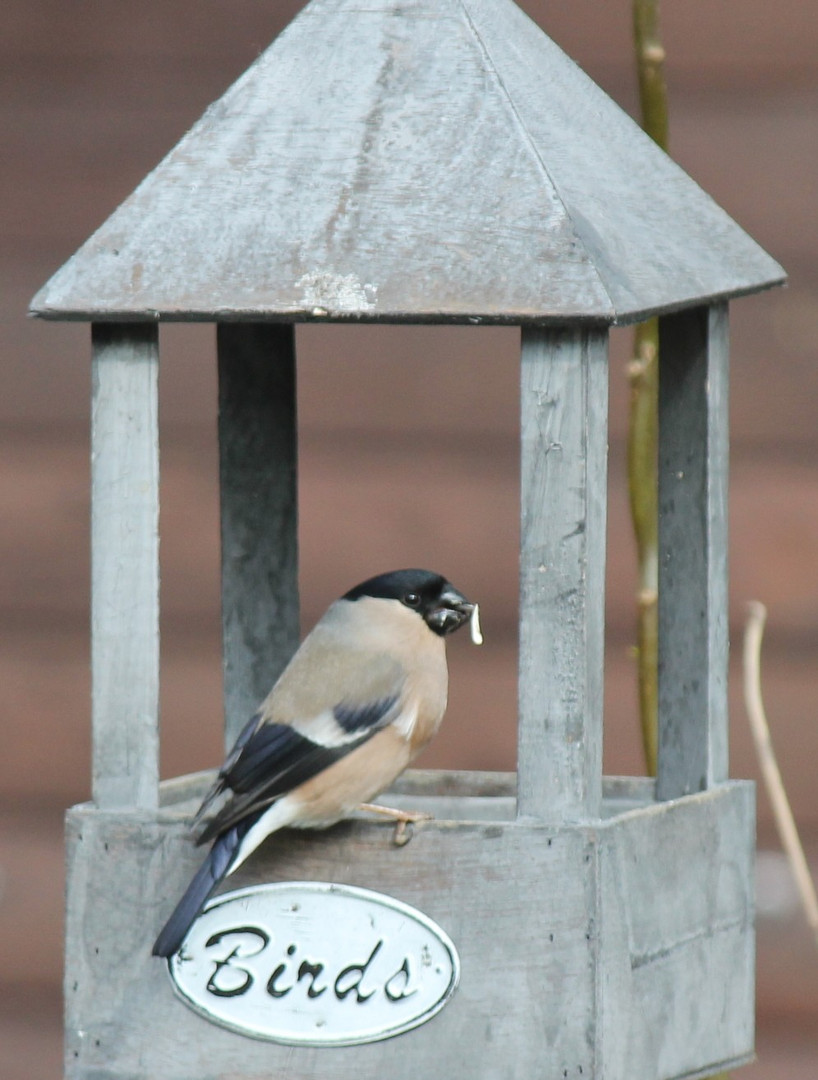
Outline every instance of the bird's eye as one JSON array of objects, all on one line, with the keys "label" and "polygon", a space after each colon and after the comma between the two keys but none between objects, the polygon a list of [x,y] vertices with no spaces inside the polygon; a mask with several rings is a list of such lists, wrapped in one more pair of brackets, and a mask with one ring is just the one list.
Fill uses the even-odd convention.
[{"label": "bird's eye", "polygon": [[410,592],[405,595],[404,599],[404,603],[408,606],[413,607],[417,607],[420,603],[420,595],[414,592]]}]

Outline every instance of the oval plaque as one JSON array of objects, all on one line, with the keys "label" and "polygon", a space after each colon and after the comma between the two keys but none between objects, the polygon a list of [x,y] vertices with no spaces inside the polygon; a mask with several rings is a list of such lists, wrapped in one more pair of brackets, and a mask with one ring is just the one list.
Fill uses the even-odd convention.
[{"label": "oval plaque", "polygon": [[386,895],[351,886],[317,882],[289,882],[255,886],[222,895],[208,905],[190,931],[180,951],[168,963],[174,985],[186,1003],[212,1021],[246,1035],[294,1045],[339,1046],[378,1041],[422,1025],[444,1007],[459,981],[459,959],[452,941],[432,920],[417,910]]}]

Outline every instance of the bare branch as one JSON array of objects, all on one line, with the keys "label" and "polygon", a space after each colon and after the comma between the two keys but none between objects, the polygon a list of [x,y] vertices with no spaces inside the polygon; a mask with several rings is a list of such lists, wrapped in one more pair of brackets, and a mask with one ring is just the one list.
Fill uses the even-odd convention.
[{"label": "bare branch", "polygon": [[[654,318],[636,326],[634,336],[634,357],[628,368],[631,396],[628,438],[628,467],[630,507],[636,541],[639,570],[639,592],[637,602],[637,652],[640,720],[647,773],[657,775],[658,697],[657,672],[658,648],[658,518],[657,501],[658,321]],[[643,130],[663,149],[667,149],[669,120],[664,64],[665,55],[659,32],[659,0],[633,0],[633,34]]]},{"label": "bare branch", "polygon": [[743,655],[743,680],[745,705],[762,775],[772,806],[776,824],[782,844],[789,861],[805,914],[818,946],[818,899],[774,752],[769,728],[762,700],[760,678],[760,650],[767,611],[763,604],[754,600],[748,606],[748,615],[745,629]]}]

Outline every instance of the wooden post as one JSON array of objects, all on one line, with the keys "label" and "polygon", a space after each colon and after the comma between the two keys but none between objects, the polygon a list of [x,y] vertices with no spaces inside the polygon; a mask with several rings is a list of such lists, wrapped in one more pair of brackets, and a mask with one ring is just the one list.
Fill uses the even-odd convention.
[{"label": "wooden post", "polygon": [[601,797],[607,438],[607,333],[604,329],[523,329],[522,338],[521,426],[522,445],[519,682],[518,816],[544,819],[555,824],[598,817]]},{"label": "wooden post", "polygon": [[728,779],[727,659],[728,655],[727,567],[728,374],[728,323],[726,302],[685,311],[660,318],[659,465],[659,723],[657,797],[667,799],[702,790]]},{"label": "wooden post", "polygon": [[218,325],[219,414],[225,739],[228,748],[268,691],[299,644],[297,516],[295,327],[261,323],[224,323]]},{"label": "wooden post", "polygon": [[92,574],[91,626],[93,759],[92,782],[94,802],[102,809],[151,809],[158,805],[159,594],[158,531],[159,489],[158,427],[157,418],[158,335],[156,324],[95,324],[92,329],[92,511],[91,518]]}]

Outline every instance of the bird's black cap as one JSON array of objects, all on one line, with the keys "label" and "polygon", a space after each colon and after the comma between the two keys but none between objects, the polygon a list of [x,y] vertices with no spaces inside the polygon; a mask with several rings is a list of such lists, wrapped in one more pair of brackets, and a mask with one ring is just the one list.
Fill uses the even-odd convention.
[{"label": "bird's black cap", "polygon": [[449,583],[443,576],[426,570],[418,569],[402,569],[381,574],[366,580],[347,592],[343,598],[347,600],[356,600],[364,596],[388,599],[403,600],[406,594],[413,592],[425,597],[437,599]]},{"label": "bird's black cap", "polygon": [[418,613],[433,632],[441,636],[453,632],[469,619],[474,606],[440,574],[420,569],[404,569],[385,573],[369,579],[344,594],[343,600],[353,601],[366,597],[395,600]]}]

